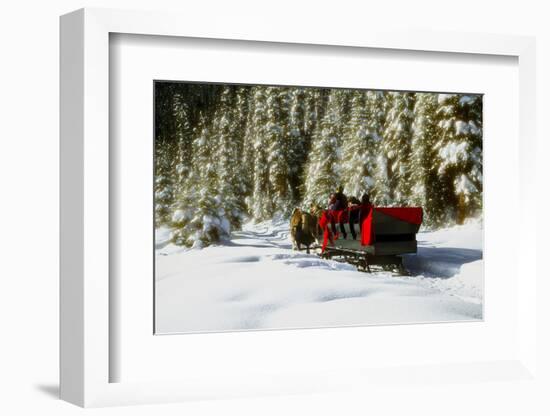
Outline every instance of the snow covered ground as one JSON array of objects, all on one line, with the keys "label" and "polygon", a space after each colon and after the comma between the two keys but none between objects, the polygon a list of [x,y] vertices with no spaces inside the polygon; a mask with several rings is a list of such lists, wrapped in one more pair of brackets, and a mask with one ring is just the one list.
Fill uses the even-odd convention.
[{"label": "snow covered ground", "polygon": [[288,222],[246,224],[242,231],[233,233],[231,241],[222,246],[212,246],[199,250],[180,248],[169,243],[169,229],[158,229],[156,235],[156,326],[158,333],[195,332],[383,324],[475,320],[482,319],[483,284],[482,225],[477,221],[448,229],[431,232],[422,232],[417,235],[419,245],[418,254],[405,257],[405,264],[412,276],[397,276],[389,272],[377,272],[370,274],[359,272],[351,265],[320,259],[314,254],[292,251],[288,235]]}]

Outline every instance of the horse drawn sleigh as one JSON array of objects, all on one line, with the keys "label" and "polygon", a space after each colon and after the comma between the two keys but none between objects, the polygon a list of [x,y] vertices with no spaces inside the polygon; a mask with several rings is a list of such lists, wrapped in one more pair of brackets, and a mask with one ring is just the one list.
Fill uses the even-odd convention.
[{"label": "horse drawn sleigh", "polygon": [[401,255],[417,252],[416,234],[421,226],[423,214],[421,207],[377,207],[367,204],[339,210],[324,210],[316,220],[316,225],[313,229],[307,226],[311,219],[306,219],[308,214],[301,213],[303,220],[294,225],[293,237],[296,242],[305,244],[309,253],[309,246],[315,242],[321,243],[313,248],[319,248],[319,255],[324,258],[347,262],[356,266],[360,270],[371,272],[371,266],[379,266],[388,270],[397,269],[401,274],[405,272]]}]

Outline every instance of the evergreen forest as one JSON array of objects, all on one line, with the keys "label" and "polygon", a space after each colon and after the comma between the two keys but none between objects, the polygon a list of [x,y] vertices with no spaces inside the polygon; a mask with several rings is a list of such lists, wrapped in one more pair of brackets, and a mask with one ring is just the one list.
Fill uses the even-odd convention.
[{"label": "evergreen forest", "polygon": [[432,229],[461,223],[469,218],[481,216],[482,206],[482,96],[472,94],[381,91],[372,90],[193,83],[156,81],[155,89],[155,226],[172,228],[173,243],[185,246],[201,247],[224,240],[247,221],[257,222],[288,218],[295,206],[308,210],[313,204],[326,207],[329,195],[342,185],[345,195],[358,197],[367,192],[375,206],[421,206],[424,210],[424,226]]}]

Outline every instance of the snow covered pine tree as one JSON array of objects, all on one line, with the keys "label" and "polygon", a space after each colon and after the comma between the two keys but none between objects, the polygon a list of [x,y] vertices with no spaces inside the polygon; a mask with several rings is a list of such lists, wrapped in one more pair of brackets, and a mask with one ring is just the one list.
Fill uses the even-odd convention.
[{"label": "snow covered pine tree", "polygon": [[440,129],[440,138],[436,144],[438,172],[445,193],[442,199],[446,202],[446,217],[447,222],[455,220],[457,224],[462,224],[466,217],[476,215],[481,208],[482,194],[482,97],[478,95],[439,94],[438,99],[439,107],[437,111],[438,125]]}]

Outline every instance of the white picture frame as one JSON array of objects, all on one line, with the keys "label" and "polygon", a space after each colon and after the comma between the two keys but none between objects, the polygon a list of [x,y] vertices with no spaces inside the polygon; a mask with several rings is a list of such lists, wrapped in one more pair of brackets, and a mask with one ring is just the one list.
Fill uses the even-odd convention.
[{"label": "white picture frame", "polygon": [[[416,31],[345,30],[330,34],[312,25],[308,30],[290,27],[283,32],[268,24],[258,27],[241,25],[237,34],[231,24],[221,21],[210,28],[178,14],[96,9],[82,9],[61,17],[61,278],[61,321],[60,358],[61,398],[84,407],[188,400],[195,398],[240,397],[249,395],[332,391],[344,388],[351,379],[359,386],[410,377],[410,371],[384,368],[363,372],[341,368],[321,378],[315,373],[297,375],[287,373],[235,383],[233,374],[219,374],[214,378],[190,378],[186,380],[138,383],[110,382],[110,364],[116,359],[109,347],[113,329],[110,325],[110,269],[113,260],[109,258],[109,180],[109,35],[113,33],[272,42],[366,48],[376,48],[447,53],[501,55],[516,57],[519,63],[519,97],[520,177],[519,182],[521,241],[536,242],[536,218],[527,212],[534,193],[531,178],[535,176],[535,40],[529,37],[464,33],[439,33]],[[535,291],[537,274],[532,255],[526,244],[519,244],[518,258],[531,265],[519,283],[517,298],[517,355],[506,360],[466,363],[443,363],[438,366],[417,366],[413,379],[432,379],[435,374],[448,380],[463,379],[480,380],[470,375],[481,370],[483,379],[490,376],[521,380],[536,374],[536,314]]]}]

